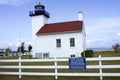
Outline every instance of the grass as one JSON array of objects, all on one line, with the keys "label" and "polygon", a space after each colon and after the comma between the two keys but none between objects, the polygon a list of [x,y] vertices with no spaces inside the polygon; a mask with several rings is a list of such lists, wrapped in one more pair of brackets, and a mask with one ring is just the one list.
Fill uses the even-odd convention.
[{"label": "grass", "polygon": [[[0,59],[18,59],[19,57],[17,54],[16,56],[12,56],[8,58],[0,57]],[[32,57],[32,55],[22,55],[21,58],[24,59],[31,59]]]},{"label": "grass", "polygon": [[[55,80],[55,77],[45,76],[22,76],[22,79],[18,79],[18,76],[2,75],[0,75],[0,80]],[[97,56],[100,55],[103,57],[116,57],[120,56],[120,53],[116,53],[113,51],[102,51],[100,52],[95,52],[93,56],[95,57],[99,57]],[[59,79],[57,80],[99,80],[99,77],[76,77],[70,76],[68,77],[59,77]],[[58,72],[66,72],[71,73],[69,72],[76,73],[74,72],[85,73],[83,72],[87,73],[94,72],[99,72],[99,69],[95,69],[79,70],[80,71],[76,70],[62,69],[58,69]],[[54,69],[22,69],[23,72],[54,72]],[[32,63],[28,62],[29,63],[22,63],[22,65],[54,65],[54,62],[48,62],[50,63],[46,62],[36,62]],[[115,72],[116,74],[116,72],[120,73],[120,69],[103,69],[103,72],[111,72],[109,73]],[[120,66],[120,61],[103,61],[102,65],[103,64],[119,64]],[[116,80],[120,80],[120,77],[103,77],[103,80],[114,80],[112,79]],[[89,61],[88,60],[87,65],[95,65],[99,63],[96,61]],[[17,69],[0,69],[0,71],[15,71],[15,72],[19,70]],[[0,65],[12,65],[10,64],[14,65],[18,65],[18,63],[0,63]],[[68,62],[58,62],[58,65],[68,65]],[[25,59],[25,58],[29,59],[31,57],[27,56],[23,56],[21,57]],[[12,59],[11,57],[10,59]]]},{"label": "grass", "polygon": [[[18,79],[18,76],[7,76],[7,77],[3,75],[1,75],[0,78],[0,80],[55,80],[55,78],[54,77],[46,76],[48,77],[40,76],[22,76],[22,79]],[[75,77],[72,76],[68,77],[59,77],[58,80],[100,80],[99,77]],[[120,80],[120,77],[103,77],[103,80]]]},{"label": "grass", "polygon": [[120,57],[120,51],[116,53],[113,51],[101,51],[97,52],[94,52],[93,58],[94,57],[98,57],[98,55],[101,55],[103,57]]}]

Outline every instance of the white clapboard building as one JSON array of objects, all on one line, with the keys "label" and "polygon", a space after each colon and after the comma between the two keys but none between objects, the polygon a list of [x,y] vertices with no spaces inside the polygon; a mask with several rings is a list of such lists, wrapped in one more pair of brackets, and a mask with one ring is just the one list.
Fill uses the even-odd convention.
[{"label": "white clapboard building", "polygon": [[78,15],[78,20],[74,21],[61,22],[55,23],[48,23],[48,18],[50,18],[50,17],[49,13],[45,10],[45,6],[40,3],[39,2],[36,6],[35,4],[35,9],[34,11],[30,11],[29,16],[31,17],[32,27],[32,35],[33,51],[32,53],[33,57],[42,58],[51,58],[56,56],[57,57],[76,57],[81,56],[81,52],[84,50],[85,46],[85,31],[83,22],[82,17],[82,12],[79,12]]}]

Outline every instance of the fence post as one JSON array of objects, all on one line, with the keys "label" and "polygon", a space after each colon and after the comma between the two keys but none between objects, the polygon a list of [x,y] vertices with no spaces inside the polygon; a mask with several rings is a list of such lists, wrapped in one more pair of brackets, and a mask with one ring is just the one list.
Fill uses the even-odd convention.
[{"label": "fence post", "polygon": [[99,66],[100,76],[100,80],[103,80],[102,73],[102,66],[101,55],[99,55]]},{"label": "fence post", "polygon": [[57,65],[57,57],[55,55],[55,79],[57,80],[58,79],[58,75],[56,74],[58,74]]},{"label": "fence post", "polygon": [[19,59],[19,78],[20,80],[22,76],[21,75],[21,56]]}]

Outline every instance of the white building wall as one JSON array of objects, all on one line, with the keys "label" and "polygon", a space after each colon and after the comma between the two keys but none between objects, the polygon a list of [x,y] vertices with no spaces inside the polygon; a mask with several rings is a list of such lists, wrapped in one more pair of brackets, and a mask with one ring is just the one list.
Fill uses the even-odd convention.
[{"label": "white building wall", "polygon": [[38,37],[36,35],[37,31],[45,24],[48,23],[48,18],[43,15],[36,15],[38,16],[33,16],[31,17],[32,27],[32,42],[33,46],[32,44],[33,48],[33,50],[32,48],[33,52],[36,52],[38,50],[34,47],[36,46],[36,42]]},{"label": "white building wall", "polygon": [[[34,43],[33,50],[33,57],[35,57],[35,53],[47,53],[49,52],[50,57],[56,57],[54,56],[61,57],[70,57],[70,55],[82,56],[80,55],[83,50],[83,45],[82,32],[78,32],[76,33],[69,33],[59,34],[47,35],[43,35],[36,37],[34,37],[34,40],[33,45]],[[70,47],[70,38],[75,38],[75,47]],[[56,39],[61,39],[61,47],[56,47]]]},{"label": "white building wall", "polygon": [[35,34],[44,24],[48,23],[48,18],[43,15],[36,15],[38,16],[33,16],[31,17],[32,23],[32,34],[35,35]]}]

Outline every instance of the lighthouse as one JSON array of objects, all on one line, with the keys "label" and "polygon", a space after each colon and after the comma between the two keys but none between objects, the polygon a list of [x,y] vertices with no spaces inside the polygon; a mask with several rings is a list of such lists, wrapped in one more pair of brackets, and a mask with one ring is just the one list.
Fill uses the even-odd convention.
[{"label": "lighthouse", "polygon": [[45,6],[43,5],[39,2],[38,4],[34,6],[34,10],[29,12],[29,16],[31,17],[32,29],[32,38],[33,48],[33,52],[36,53],[37,53],[36,44],[37,38],[36,34],[39,29],[41,29],[41,27],[48,23],[48,18],[50,18],[50,17],[49,13],[45,10]]},{"label": "lighthouse", "polygon": [[49,13],[45,10],[45,6],[40,3],[38,3],[38,4],[34,6],[34,11],[30,11],[29,16],[31,17],[32,25],[32,39],[33,49],[32,56],[35,58],[45,59],[46,58],[61,57],[59,58],[66,57],[79,57],[83,51],[84,50],[83,46],[84,42],[83,40],[83,36],[85,36],[85,34],[82,34],[86,31],[83,29],[85,29],[83,25],[82,12],[79,12],[78,15],[78,20],[74,21],[59,22],[55,23],[48,23],[48,18],[50,18],[50,17]]}]

